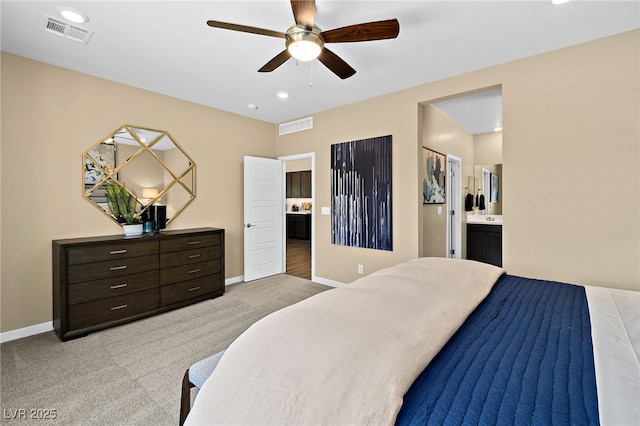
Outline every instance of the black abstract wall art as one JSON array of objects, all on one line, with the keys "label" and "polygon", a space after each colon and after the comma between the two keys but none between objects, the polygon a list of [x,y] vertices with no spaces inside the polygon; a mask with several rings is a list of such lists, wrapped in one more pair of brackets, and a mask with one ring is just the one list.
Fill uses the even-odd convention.
[{"label": "black abstract wall art", "polygon": [[331,225],[332,233],[331,240],[333,244],[391,251],[393,247],[392,228],[392,135],[384,136],[331,145]]}]

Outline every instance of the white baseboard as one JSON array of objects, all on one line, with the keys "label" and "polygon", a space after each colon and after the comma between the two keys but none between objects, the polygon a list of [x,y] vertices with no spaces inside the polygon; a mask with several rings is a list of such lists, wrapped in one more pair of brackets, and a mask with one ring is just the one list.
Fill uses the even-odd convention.
[{"label": "white baseboard", "polygon": [[313,282],[333,287],[340,287],[344,286],[344,283],[336,281],[331,280],[324,278],[316,276],[313,276],[311,280]]},{"label": "white baseboard", "polygon": [[2,343],[22,338],[27,337],[38,334],[51,331],[53,330],[53,321],[26,327],[19,329],[13,330],[6,332],[0,333],[0,343]]},{"label": "white baseboard", "polygon": [[244,282],[244,276],[242,275],[240,276],[234,277],[226,279],[225,280],[225,286],[234,284],[242,282]]}]

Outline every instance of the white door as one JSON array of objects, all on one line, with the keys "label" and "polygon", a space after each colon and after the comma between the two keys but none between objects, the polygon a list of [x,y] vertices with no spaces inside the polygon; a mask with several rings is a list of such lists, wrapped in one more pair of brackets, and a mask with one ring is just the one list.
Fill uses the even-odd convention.
[{"label": "white door", "polygon": [[446,202],[447,206],[447,257],[454,258],[461,258],[462,250],[461,221],[462,188],[461,173],[461,158],[447,154],[446,175],[445,189],[447,198]]},{"label": "white door", "polygon": [[244,156],[244,281],[250,281],[260,278],[284,272],[283,257],[283,224],[284,220],[282,191],[283,183],[283,169],[281,160]]}]

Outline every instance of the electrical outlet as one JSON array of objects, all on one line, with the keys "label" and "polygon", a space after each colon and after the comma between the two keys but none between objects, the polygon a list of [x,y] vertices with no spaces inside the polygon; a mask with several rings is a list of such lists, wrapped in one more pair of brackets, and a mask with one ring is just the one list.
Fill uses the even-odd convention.
[{"label": "electrical outlet", "polygon": [[358,267],[358,272],[359,274],[363,274],[364,272],[364,268],[362,264],[359,264]]}]

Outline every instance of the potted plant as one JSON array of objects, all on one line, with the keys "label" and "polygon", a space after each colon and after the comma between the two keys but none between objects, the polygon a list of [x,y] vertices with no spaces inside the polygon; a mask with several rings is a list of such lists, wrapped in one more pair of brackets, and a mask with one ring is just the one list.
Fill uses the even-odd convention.
[{"label": "potted plant", "polygon": [[142,234],[143,230],[142,220],[137,215],[136,209],[137,205],[137,199],[133,191],[125,186],[122,186],[110,180],[106,185],[106,194],[107,204],[111,213],[118,222],[122,224],[123,230],[125,235],[138,235]]}]

